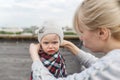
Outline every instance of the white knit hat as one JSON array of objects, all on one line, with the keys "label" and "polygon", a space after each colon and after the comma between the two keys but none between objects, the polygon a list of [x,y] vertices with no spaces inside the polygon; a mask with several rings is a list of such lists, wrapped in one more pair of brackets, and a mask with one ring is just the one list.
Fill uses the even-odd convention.
[{"label": "white knit hat", "polygon": [[43,25],[39,28],[38,33],[38,41],[40,42],[43,37],[48,34],[53,33],[57,34],[60,38],[60,42],[62,43],[64,36],[64,34],[62,28],[57,26],[58,25],[56,25],[52,23],[47,23]]}]

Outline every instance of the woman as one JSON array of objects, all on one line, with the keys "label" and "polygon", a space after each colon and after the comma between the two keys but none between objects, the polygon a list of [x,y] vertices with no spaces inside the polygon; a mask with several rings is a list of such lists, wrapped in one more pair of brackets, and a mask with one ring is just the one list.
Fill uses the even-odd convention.
[{"label": "woman", "polygon": [[[74,27],[80,38],[83,42],[83,45],[87,48],[94,52],[102,52],[107,55],[99,59],[90,54],[83,51],[76,47],[73,43],[66,41],[63,42],[62,46],[66,47],[67,48],[75,54],[75,56],[79,59],[80,63],[81,64],[87,67],[88,68],[80,73],[76,73],[72,75],[70,75],[65,78],[59,78],[57,79],[51,75],[48,71],[43,65],[39,59],[38,54],[38,49],[39,49],[38,45],[32,44],[30,46],[30,54],[32,58],[33,62],[32,68],[33,72],[34,80],[119,80],[120,78],[120,36],[120,0],[84,0],[84,1],[80,7],[77,10],[75,14],[74,21]],[[36,67],[38,66],[42,68],[40,68]]]}]

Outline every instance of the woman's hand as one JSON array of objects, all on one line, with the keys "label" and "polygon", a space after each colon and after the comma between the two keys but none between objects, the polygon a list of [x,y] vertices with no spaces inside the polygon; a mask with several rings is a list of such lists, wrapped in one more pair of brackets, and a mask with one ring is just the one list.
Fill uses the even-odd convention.
[{"label": "woman's hand", "polygon": [[65,40],[64,39],[61,45],[61,47],[64,47],[71,51],[74,55],[78,54],[80,50],[76,45],[69,41]]},{"label": "woman's hand", "polygon": [[71,43],[69,42],[71,41],[63,40],[60,46],[63,47],[67,48],[67,44]]},{"label": "woman's hand", "polygon": [[29,52],[33,61],[41,60],[39,58],[38,52],[40,48],[40,45],[38,44],[31,43],[29,48]]}]

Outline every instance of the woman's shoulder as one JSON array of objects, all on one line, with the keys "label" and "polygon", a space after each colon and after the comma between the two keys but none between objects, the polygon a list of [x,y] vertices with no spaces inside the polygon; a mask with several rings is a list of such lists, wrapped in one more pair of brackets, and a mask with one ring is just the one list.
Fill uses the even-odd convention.
[{"label": "woman's shoulder", "polygon": [[106,56],[111,57],[115,58],[114,57],[116,58],[120,58],[120,49],[115,49],[109,52],[108,53]]},{"label": "woman's shoulder", "polygon": [[101,59],[100,58],[98,62],[102,63],[106,65],[110,65],[114,63],[119,64],[120,66],[119,62],[120,64],[120,49],[115,49],[109,52],[103,57]]}]

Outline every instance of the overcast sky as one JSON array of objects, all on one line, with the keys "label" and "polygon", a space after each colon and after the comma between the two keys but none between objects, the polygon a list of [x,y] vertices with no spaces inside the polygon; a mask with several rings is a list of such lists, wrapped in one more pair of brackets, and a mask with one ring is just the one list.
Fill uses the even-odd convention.
[{"label": "overcast sky", "polygon": [[28,27],[36,25],[37,26],[41,25],[44,21],[48,21],[51,20],[56,21],[58,25],[65,26],[72,26],[72,22],[74,14],[76,9],[80,4],[83,1],[81,0],[0,0],[0,27]]}]

